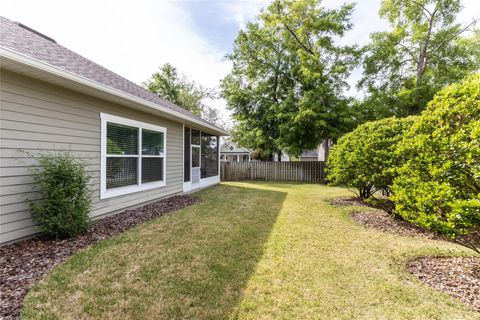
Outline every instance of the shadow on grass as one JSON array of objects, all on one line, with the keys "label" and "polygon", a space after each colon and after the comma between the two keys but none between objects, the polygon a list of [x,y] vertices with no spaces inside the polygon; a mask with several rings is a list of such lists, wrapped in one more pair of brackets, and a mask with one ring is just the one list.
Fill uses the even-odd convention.
[{"label": "shadow on grass", "polygon": [[[219,319],[228,318],[242,298],[242,293],[263,254],[264,246],[285,200],[287,194],[261,185],[245,186],[220,185],[197,193],[201,203],[168,216],[160,218],[132,230],[114,239],[102,242],[88,250],[77,254],[57,269],[28,295],[23,315],[27,318],[46,317],[133,318],[138,319],[157,318],[174,318]],[[71,296],[75,296],[76,304],[72,304]]]}]

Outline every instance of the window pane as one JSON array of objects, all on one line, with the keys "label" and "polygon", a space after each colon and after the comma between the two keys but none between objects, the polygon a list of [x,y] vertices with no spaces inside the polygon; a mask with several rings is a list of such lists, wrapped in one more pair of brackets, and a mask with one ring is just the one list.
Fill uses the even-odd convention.
[{"label": "window pane", "polygon": [[200,145],[200,132],[201,131],[193,130],[191,132],[191,143],[196,145]]},{"label": "window pane", "polygon": [[205,178],[219,175],[218,174],[218,137],[210,135],[202,132],[201,139],[201,178]]},{"label": "window pane", "polygon": [[192,168],[199,167],[200,165],[200,148],[198,147],[193,147],[191,148],[192,156]]},{"label": "window pane", "polygon": [[119,158],[117,157],[113,158],[107,157],[106,166],[106,185],[107,189],[112,188],[124,186],[137,184],[137,158]]},{"label": "window pane", "polygon": [[107,154],[118,154],[133,155],[138,154],[138,128],[107,122]]},{"label": "window pane", "polygon": [[185,126],[184,137],[184,182],[186,182],[190,181],[190,128],[186,127]]},{"label": "window pane", "polygon": [[164,148],[164,133],[145,129],[142,129],[142,155],[158,155],[163,156]]},{"label": "window pane", "polygon": [[161,181],[163,180],[163,162],[164,158],[157,157],[155,158],[142,158],[142,183],[146,183],[150,182]]}]

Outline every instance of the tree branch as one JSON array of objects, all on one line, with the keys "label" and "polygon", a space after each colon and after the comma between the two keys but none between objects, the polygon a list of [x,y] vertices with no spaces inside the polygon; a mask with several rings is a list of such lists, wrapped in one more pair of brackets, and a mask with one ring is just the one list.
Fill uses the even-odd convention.
[{"label": "tree branch", "polygon": [[[410,2],[411,2],[418,5],[419,6],[423,9],[423,11],[428,13],[430,15],[428,16],[424,13],[428,20],[429,19],[430,19],[433,14],[422,4],[414,0],[410,0]],[[435,10],[436,12],[436,9]]]},{"label": "tree branch", "polygon": [[310,54],[313,55],[314,55],[314,53],[311,49],[304,45],[298,37],[293,30],[291,30],[289,26],[285,23],[283,23],[284,26],[294,38],[299,45],[306,51]]},{"label": "tree branch", "polygon": [[439,50],[444,44],[449,42],[453,40],[464,32],[468,30],[472,25],[475,25],[478,20],[474,19],[471,23],[466,26],[461,30],[451,37],[443,41],[433,49],[432,48],[431,54],[433,54]]}]

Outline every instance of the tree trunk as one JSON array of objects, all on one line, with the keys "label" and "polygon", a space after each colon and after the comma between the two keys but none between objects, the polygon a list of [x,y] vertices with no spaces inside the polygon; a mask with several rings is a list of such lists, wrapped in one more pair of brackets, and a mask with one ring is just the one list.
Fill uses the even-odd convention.
[{"label": "tree trunk", "polygon": [[324,151],[325,153],[324,160],[327,161],[329,155],[330,149],[330,147],[329,138],[325,138],[323,142],[324,146]]},{"label": "tree trunk", "polygon": [[425,40],[420,51],[417,67],[416,79],[415,88],[416,104],[413,108],[413,113],[416,114],[420,112],[420,93],[419,91],[422,85],[423,77],[426,70],[428,62],[428,54],[427,52],[430,41],[434,20],[437,9],[435,9],[430,16],[429,22],[429,26]]},{"label": "tree trunk", "polygon": [[277,151],[278,162],[281,162],[282,160],[282,151]]}]

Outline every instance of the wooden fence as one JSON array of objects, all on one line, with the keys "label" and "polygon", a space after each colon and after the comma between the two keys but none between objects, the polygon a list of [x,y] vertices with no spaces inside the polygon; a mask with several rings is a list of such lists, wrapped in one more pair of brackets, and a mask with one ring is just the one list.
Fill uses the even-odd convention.
[{"label": "wooden fence", "polygon": [[255,180],[276,181],[284,181],[307,182],[325,183],[325,176],[324,161],[299,161],[297,162],[221,162],[221,181],[228,181]]}]

